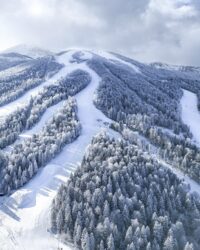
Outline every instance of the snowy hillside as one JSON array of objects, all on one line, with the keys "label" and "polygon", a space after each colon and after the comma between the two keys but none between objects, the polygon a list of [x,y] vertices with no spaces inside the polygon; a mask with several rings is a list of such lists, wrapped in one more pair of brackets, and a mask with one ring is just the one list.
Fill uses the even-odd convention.
[{"label": "snowy hillside", "polygon": [[5,51],[7,53],[15,53],[26,56],[36,59],[37,58],[46,56],[53,55],[53,53],[47,50],[42,49],[37,47],[25,45],[23,44],[21,45],[20,45],[10,48]]},{"label": "snowy hillside", "polygon": [[189,72],[196,72],[200,73],[200,67],[189,66],[173,65],[172,65],[161,63],[155,62],[157,63],[151,63],[150,65],[158,69],[164,69],[174,71]]},{"label": "snowy hillside", "polygon": [[200,137],[199,130],[200,84],[198,68],[187,67],[183,68],[160,64],[147,65],[115,53],[101,51],[69,50],[56,55],[42,49],[19,46],[0,55],[0,203],[0,250],[10,250],[91,249],[199,249],[200,245],[199,233],[200,227]]}]

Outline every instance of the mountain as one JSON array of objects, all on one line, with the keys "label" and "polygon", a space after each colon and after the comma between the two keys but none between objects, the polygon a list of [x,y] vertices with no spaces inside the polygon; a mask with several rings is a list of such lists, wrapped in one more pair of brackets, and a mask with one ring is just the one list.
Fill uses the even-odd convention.
[{"label": "mountain", "polygon": [[31,59],[30,58],[16,53],[4,53],[0,54],[0,71],[16,66],[27,62]]},{"label": "mountain", "polygon": [[[2,69],[0,73],[0,218],[0,235],[1,249],[74,249],[169,249],[199,249],[200,211],[200,134],[199,130],[200,114],[200,84],[198,67],[172,66],[160,63],[145,64],[116,53],[93,50],[68,50],[55,54],[35,48],[28,49],[14,48],[2,54]],[[8,58],[14,65],[7,63],[4,58]]]},{"label": "mountain", "polygon": [[34,59],[51,55],[53,55],[53,53],[47,50],[43,49],[33,46],[32,46],[21,44],[22,45],[18,45],[13,47],[6,50],[5,53],[15,53],[25,56],[29,57],[34,58]]}]

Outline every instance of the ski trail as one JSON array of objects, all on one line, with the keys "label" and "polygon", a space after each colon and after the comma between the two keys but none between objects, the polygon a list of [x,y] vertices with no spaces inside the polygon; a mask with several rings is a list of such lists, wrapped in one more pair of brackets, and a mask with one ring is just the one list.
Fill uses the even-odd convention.
[{"label": "ski trail", "polygon": [[[179,179],[183,179],[186,184],[190,186],[190,191],[188,188],[188,191],[198,193],[199,197],[200,195],[200,185],[195,181],[184,173],[179,169],[178,168],[173,166],[172,164],[167,162],[166,160],[161,158],[159,155],[159,148],[152,144],[149,139],[139,134],[138,132],[130,130],[129,128],[126,128],[122,134],[123,138],[126,140],[127,140],[131,137],[133,137],[138,138],[137,145],[141,150],[145,151],[155,160],[161,164],[162,164],[162,166],[170,169]],[[127,137],[127,133],[128,131],[129,138]],[[143,148],[148,148],[148,150],[146,149]]]},{"label": "ski trail", "polygon": [[62,107],[65,101],[64,99],[64,101],[60,101],[60,102],[48,108],[44,113],[41,118],[36,125],[34,125],[31,129],[27,130],[26,130],[20,134],[18,139],[12,144],[3,149],[4,152],[11,152],[15,145],[21,143],[28,138],[32,137],[32,135],[40,132],[47,122],[47,121],[51,119],[56,112],[58,110]]},{"label": "ski trail", "polygon": [[197,107],[198,104],[197,95],[187,90],[184,90],[183,88],[183,96],[182,96],[180,104],[181,104],[181,114],[183,122],[189,127],[194,139],[198,146],[200,146],[200,113]]},{"label": "ski trail", "polygon": [[189,184],[190,190],[190,192],[195,193],[197,193],[200,197],[200,185],[195,181],[185,174],[180,170],[179,169],[174,167],[170,164],[166,162],[157,156],[155,156],[158,162],[159,162],[165,167],[169,168],[179,179],[183,179],[186,184]]},{"label": "ski trail", "polygon": [[59,56],[56,58],[59,63],[65,65],[61,70],[52,77],[38,86],[28,91],[22,96],[10,103],[1,107],[0,108],[0,119],[2,119],[18,109],[19,108],[25,106],[29,101],[32,95],[33,98],[34,97],[38,95],[38,93],[42,91],[44,87],[49,86],[56,83],[57,81],[58,80],[63,77],[72,72],[76,66],[75,62],[74,65],[70,63],[70,61],[74,52],[73,51],[69,51],[69,52],[60,56]]},{"label": "ski trail", "polygon": [[[29,91],[31,93],[27,93],[27,96],[23,96],[15,101],[13,104],[13,102],[11,103],[13,106],[15,102],[15,106],[10,108],[10,104],[9,104],[3,107],[3,110],[9,110],[9,108],[11,113],[22,105],[23,106],[26,102],[27,104],[27,100],[25,100],[25,97],[30,100],[31,95],[33,97],[37,95],[44,87],[44,86],[48,86],[48,84],[52,84],[56,82],[59,79],[66,76],[75,70],[80,68],[78,63],[70,63],[74,52],[73,50],[68,52],[67,53],[57,57],[57,61],[61,64],[65,65],[63,69],[52,79],[48,80],[48,82],[44,85],[33,89]],[[31,129],[23,131],[19,136],[19,138],[12,144],[3,149],[4,152],[10,152],[13,148],[17,144],[22,142],[28,138],[30,138],[33,134],[37,133],[42,130],[48,120],[53,116],[55,112],[61,108],[64,102],[65,101],[60,101],[60,102],[48,108],[47,109],[42,116],[36,125],[34,125]],[[1,114],[1,107],[0,109],[0,117],[5,114],[4,113],[3,111]]]},{"label": "ski trail", "polygon": [[132,69],[135,73],[140,74],[141,74],[141,72],[139,68],[131,63],[125,61],[119,58],[113,54],[108,52],[102,51],[95,51],[95,54],[97,54],[102,57],[107,58],[105,59],[116,61],[122,64],[127,66]]},{"label": "ski trail", "polygon": [[[105,115],[93,105],[94,94],[100,80],[100,77],[84,63],[78,64],[72,64],[71,68],[76,69],[78,68],[86,71],[90,74],[92,79],[89,85],[75,96],[78,107],[78,116],[82,126],[82,133],[74,142],[65,146],[61,153],[43,168],[40,169],[36,176],[23,187],[15,192],[10,197],[4,197],[4,201],[0,208],[0,234],[1,250],[45,250],[58,249],[58,240],[51,235],[48,231],[50,219],[49,216],[51,203],[59,187],[62,183],[66,182],[71,172],[75,170],[77,165],[80,164],[86,148],[91,141],[92,137],[101,131],[106,131],[112,136],[116,138],[120,138],[119,134],[109,129],[108,124],[112,121],[108,118]],[[63,249],[72,249],[72,247],[61,244]],[[61,57],[65,57],[69,58],[67,54],[65,54]]]}]

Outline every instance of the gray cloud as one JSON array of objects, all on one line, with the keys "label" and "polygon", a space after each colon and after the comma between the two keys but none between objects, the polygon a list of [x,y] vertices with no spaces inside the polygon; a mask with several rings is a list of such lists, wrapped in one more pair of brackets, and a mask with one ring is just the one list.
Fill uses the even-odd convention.
[{"label": "gray cloud", "polygon": [[162,61],[171,63],[200,65],[200,60],[198,53],[200,50],[200,29],[199,25],[200,17],[200,5],[198,0],[125,0],[42,0],[0,0],[0,50],[21,43],[34,44],[38,46],[53,50],[59,50],[70,47],[78,47],[104,49],[119,52],[143,61]]}]

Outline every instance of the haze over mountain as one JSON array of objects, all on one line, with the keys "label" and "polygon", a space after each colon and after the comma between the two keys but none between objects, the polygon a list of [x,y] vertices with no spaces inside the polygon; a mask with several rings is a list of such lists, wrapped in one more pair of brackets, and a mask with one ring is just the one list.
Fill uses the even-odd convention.
[{"label": "haze over mountain", "polygon": [[0,51],[20,43],[30,44],[56,51],[60,51],[66,48],[77,47],[108,50],[117,52],[134,58],[140,61],[148,62],[159,61],[166,62],[171,64],[194,65],[199,66],[200,62],[198,52],[200,48],[200,31],[199,27],[200,17],[200,5],[198,0],[134,0],[126,0],[126,4],[121,0],[103,0],[99,1],[95,0],[47,0],[43,1],[37,0],[12,0],[8,1],[0,0],[0,32],[1,36],[0,45]]}]

